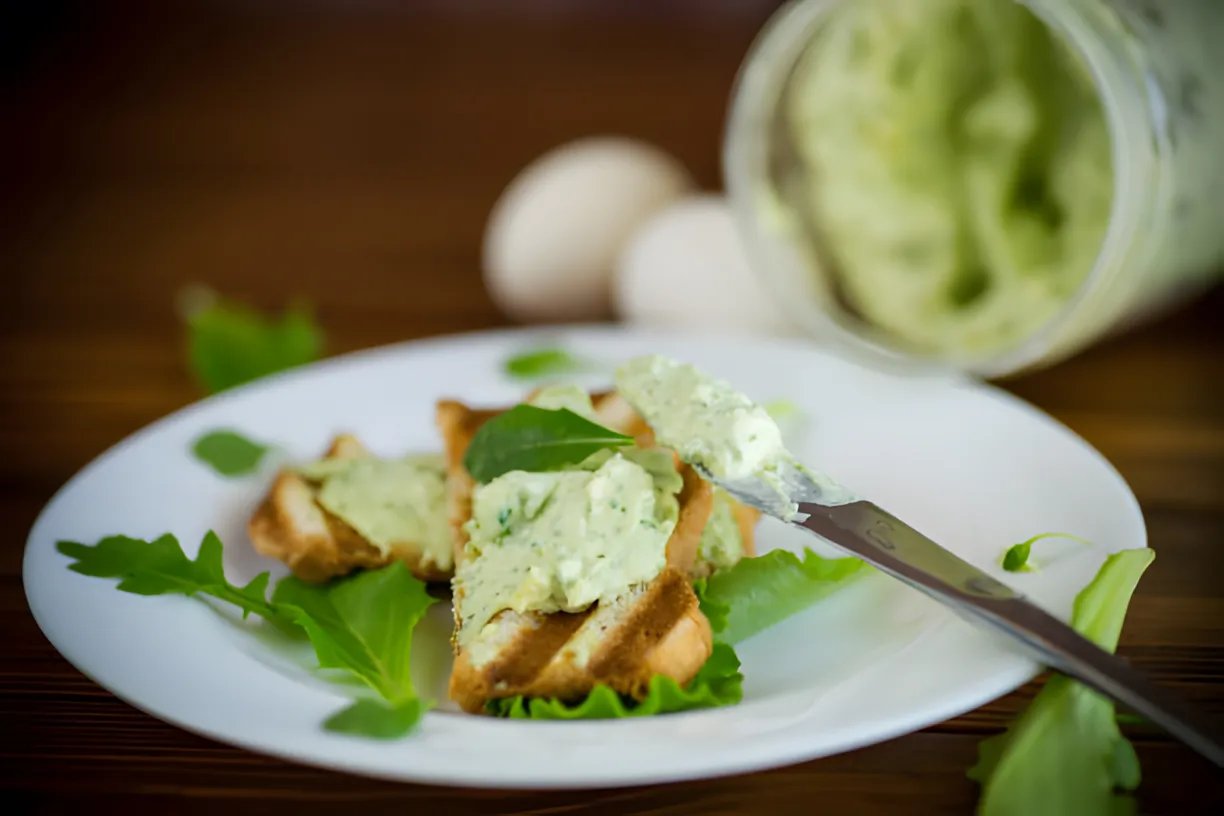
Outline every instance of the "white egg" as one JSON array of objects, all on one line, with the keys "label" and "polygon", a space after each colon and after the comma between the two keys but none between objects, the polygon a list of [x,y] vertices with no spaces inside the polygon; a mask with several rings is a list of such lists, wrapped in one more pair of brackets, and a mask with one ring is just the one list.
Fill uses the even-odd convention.
[{"label": "white egg", "polygon": [[700,195],[682,199],[651,218],[632,238],[618,262],[614,302],[619,316],[628,323],[650,327],[696,328],[776,335],[790,334],[793,330],[774,298],[748,263],[729,205],[722,196]]},{"label": "white egg", "polygon": [[646,219],[693,188],[690,176],[677,160],[649,144],[621,137],[593,137],[558,147],[534,161],[515,178],[493,208],[486,228],[483,253],[484,279],[491,298],[508,316],[522,320],[590,320],[611,317],[611,281],[616,261],[628,239]]}]

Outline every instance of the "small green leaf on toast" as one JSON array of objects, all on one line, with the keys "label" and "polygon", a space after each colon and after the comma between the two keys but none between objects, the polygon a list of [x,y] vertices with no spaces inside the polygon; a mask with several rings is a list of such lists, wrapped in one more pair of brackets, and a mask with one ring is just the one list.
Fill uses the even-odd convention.
[{"label": "small green leaf on toast", "polygon": [[464,456],[463,465],[476,482],[486,483],[508,472],[518,470],[533,472],[551,471],[579,463],[601,450],[633,445],[633,438],[608,429],[567,409],[552,410],[521,404],[485,423],[474,436]]}]

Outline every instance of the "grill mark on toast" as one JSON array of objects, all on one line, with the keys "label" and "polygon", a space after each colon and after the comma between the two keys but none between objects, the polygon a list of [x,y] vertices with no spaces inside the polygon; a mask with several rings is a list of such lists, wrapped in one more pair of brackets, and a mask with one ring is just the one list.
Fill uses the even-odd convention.
[{"label": "grill mark on toast", "polygon": [[492,688],[513,690],[528,688],[545,669],[561,649],[567,644],[590,615],[591,609],[576,613],[555,613],[537,618],[540,625],[523,630],[509,648],[503,650],[486,669],[486,675]]},{"label": "grill mark on toast", "polygon": [[644,664],[643,656],[653,649],[696,604],[697,600],[685,575],[673,569],[666,569],[651,585],[646,595],[634,605],[628,617],[616,629],[615,635],[593,656],[589,668],[591,675],[598,680],[626,693],[641,697],[650,678],[643,675]]}]

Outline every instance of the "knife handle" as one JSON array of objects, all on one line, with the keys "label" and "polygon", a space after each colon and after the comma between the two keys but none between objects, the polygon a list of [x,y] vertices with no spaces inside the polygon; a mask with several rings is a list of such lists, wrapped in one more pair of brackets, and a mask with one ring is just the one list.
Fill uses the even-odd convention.
[{"label": "knife handle", "polygon": [[1224,767],[1224,739],[1202,714],[1176,695],[1159,686],[1118,657],[1096,645],[1067,624],[1026,600],[1024,596],[967,562],[868,501],[836,506],[800,504],[798,509],[809,517],[797,524],[943,603],[961,616],[1000,633],[1021,644],[1041,662],[1124,705],[1153,722],[1219,767]]}]

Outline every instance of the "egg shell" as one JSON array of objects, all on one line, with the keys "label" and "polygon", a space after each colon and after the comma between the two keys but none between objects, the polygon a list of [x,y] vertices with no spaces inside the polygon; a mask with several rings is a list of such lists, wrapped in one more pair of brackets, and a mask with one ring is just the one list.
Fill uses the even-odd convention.
[{"label": "egg shell", "polygon": [[623,137],[592,137],[561,146],[536,159],[513,180],[493,208],[486,229],[483,251],[483,269],[486,288],[497,306],[511,318],[527,321],[592,320],[612,316],[611,284],[616,262],[628,239],[645,220],[692,189],[693,181],[680,162],[661,150],[643,142]]},{"label": "egg shell", "polygon": [[694,328],[777,335],[793,335],[793,328],[748,261],[730,207],[723,196],[699,195],[684,198],[656,214],[633,236],[618,262],[614,301],[619,316],[628,323],[649,327]]}]

